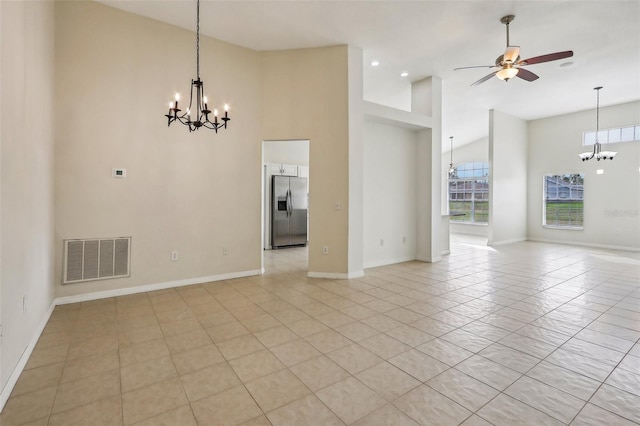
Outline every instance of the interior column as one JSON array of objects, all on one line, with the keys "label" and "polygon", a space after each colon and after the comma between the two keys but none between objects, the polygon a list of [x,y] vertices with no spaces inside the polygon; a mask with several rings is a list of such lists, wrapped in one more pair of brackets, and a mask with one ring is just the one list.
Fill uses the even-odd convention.
[{"label": "interior column", "polygon": [[417,190],[417,196],[418,214],[416,259],[427,262],[436,262],[441,260],[441,197],[441,174],[442,142],[441,132],[442,122],[442,80],[437,77],[429,77],[412,84],[412,112],[430,116],[433,121],[432,128],[418,131],[417,136],[418,149],[417,162],[418,177]]}]

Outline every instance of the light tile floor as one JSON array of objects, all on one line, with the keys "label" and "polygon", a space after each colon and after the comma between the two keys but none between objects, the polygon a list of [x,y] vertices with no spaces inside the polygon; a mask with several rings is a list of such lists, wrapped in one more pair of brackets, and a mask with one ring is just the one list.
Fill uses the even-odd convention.
[{"label": "light tile floor", "polygon": [[489,425],[531,424],[617,425],[640,424],[640,254],[527,242],[490,248],[473,239],[453,238],[452,253],[437,264],[411,262],[366,270],[366,277],[345,281],[306,278],[306,248],[265,252],[265,275],[56,307],[1,416],[1,425],[317,425]]}]

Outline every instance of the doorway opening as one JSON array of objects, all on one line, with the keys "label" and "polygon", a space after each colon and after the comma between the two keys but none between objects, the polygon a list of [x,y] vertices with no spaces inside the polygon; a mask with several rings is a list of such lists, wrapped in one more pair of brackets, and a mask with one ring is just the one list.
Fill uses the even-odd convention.
[{"label": "doorway opening", "polygon": [[308,271],[309,215],[309,140],[265,140],[262,144],[262,273],[288,270]]}]

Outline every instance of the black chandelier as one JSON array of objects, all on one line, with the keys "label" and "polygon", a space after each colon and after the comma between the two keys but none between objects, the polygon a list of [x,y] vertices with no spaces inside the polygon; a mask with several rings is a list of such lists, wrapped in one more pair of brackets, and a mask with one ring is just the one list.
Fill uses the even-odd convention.
[{"label": "black chandelier", "polygon": [[599,91],[604,87],[600,86],[593,89],[597,91],[596,123],[596,127],[595,142],[593,152],[584,152],[578,155],[582,161],[586,161],[595,158],[599,161],[601,160],[613,159],[617,153],[612,151],[601,151],[601,145],[598,140],[599,128]]},{"label": "black chandelier", "polygon": [[169,112],[165,116],[168,120],[168,126],[177,121],[184,125],[188,126],[190,132],[197,130],[202,127],[214,130],[217,134],[219,128],[227,128],[227,122],[231,120],[228,116],[228,105],[224,104],[224,116],[218,119],[218,110],[214,108],[213,113],[214,119],[213,123],[209,117],[212,112],[208,107],[208,100],[204,93],[204,84],[200,77],[200,57],[199,53],[200,45],[200,29],[199,25],[200,17],[200,0],[197,0],[196,15],[196,51],[197,73],[196,79],[191,81],[191,89],[189,106],[185,112],[181,114],[182,110],[178,106],[180,98],[179,92],[175,94],[175,102],[169,102]]}]

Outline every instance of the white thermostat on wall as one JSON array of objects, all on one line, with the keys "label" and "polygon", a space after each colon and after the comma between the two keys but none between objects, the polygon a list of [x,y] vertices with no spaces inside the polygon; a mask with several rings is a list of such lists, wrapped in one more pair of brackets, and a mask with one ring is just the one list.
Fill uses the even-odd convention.
[{"label": "white thermostat on wall", "polygon": [[112,174],[114,178],[125,178],[126,176],[126,169],[118,168],[113,168],[112,170]]}]

